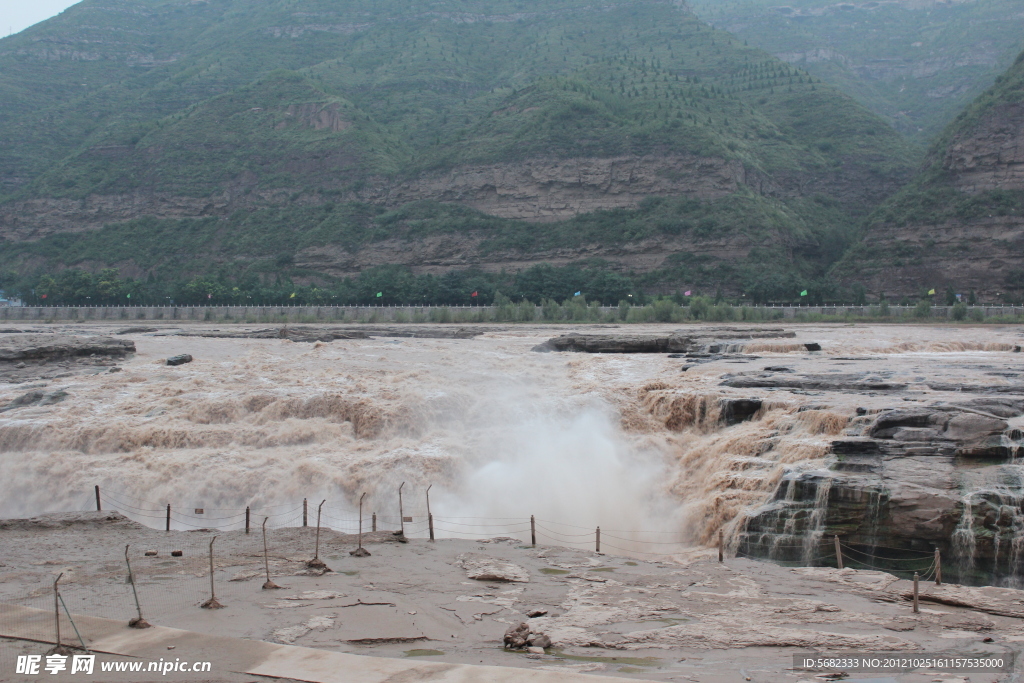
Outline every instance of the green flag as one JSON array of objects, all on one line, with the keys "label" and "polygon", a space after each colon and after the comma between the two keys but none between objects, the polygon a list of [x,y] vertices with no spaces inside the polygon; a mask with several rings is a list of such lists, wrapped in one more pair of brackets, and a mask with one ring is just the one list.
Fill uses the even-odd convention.
[{"label": "green flag", "polygon": [[800,294],[800,296],[806,296],[808,295],[808,291],[807,290],[803,290]]},{"label": "green flag", "polygon": [[382,292],[378,292],[375,296],[379,298],[382,297]]}]

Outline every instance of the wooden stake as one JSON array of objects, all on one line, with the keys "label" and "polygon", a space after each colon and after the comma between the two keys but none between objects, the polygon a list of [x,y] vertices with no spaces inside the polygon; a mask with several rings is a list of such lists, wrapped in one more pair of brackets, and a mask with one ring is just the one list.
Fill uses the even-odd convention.
[{"label": "wooden stake", "polygon": [[213,549],[214,542],[218,536],[212,536],[209,546],[209,559],[210,573],[211,595],[210,599],[201,604],[200,607],[206,609],[219,609],[225,607],[216,600],[214,589],[214,572]]},{"label": "wooden stake", "polygon": [[936,547],[935,554],[935,581],[936,585],[942,585],[942,576],[941,559],[940,550]]},{"label": "wooden stake", "polygon": [[[362,549],[362,512],[363,500],[366,494],[365,492],[360,496],[359,507],[359,522],[358,543],[358,547]],[[375,521],[375,514],[374,516],[374,523]]]},{"label": "wooden stake", "polygon": [[596,552],[600,554],[600,528],[599,525],[596,529]]},{"label": "wooden stake", "polygon": [[170,531],[171,521],[171,506],[168,502],[166,509],[166,520],[165,531]]},{"label": "wooden stake", "polygon": [[[277,589],[282,587],[275,584],[270,578],[268,554],[268,549],[266,537],[266,522],[270,518],[266,516],[262,524],[262,531],[264,550],[265,570],[267,579],[265,583],[262,587],[264,589]],[[248,508],[247,510],[247,523],[248,521]],[[248,523],[247,525],[247,534],[248,532]]]},{"label": "wooden stake", "polygon": [[245,534],[249,535],[250,531],[250,507],[247,505],[245,513]]},{"label": "wooden stake", "polygon": [[318,507],[315,550],[314,561],[319,559],[319,553],[318,555],[319,545],[319,541],[321,521],[321,511],[322,507],[326,500],[324,499]]},{"label": "wooden stake", "polygon": [[137,618],[130,619],[128,625],[133,628],[142,629],[152,627],[143,618],[131,567],[128,552],[130,545],[126,545],[125,550],[125,558],[128,571],[128,581],[132,586],[134,599],[137,609]]},{"label": "wooden stake", "polygon": [[837,563],[837,568],[842,569],[844,568],[840,542],[838,535],[835,535],[834,538],[835,551]]},{"label": "wooden stake", "polygon": [[400,513],[400,535],[404,537],[404,515],[402,497],[402,490],[405,482],[402,482],[398,490]]},{"label": "wooden stake", "polygon": [[427,487],[426,493],[426,497],[428,517],[429,539],[432,543],[435,541],[432,513],[430,509],[429,491],[432,486],[432,484]]},{"label": "wooden stake", "polygon": [[302,518],[302,526],[307,528],[308,524],[308,505],[307,500],[308,499],[304,498],[302,507],[303,511]]},{"label": "wooden stake", "polygon": [[[368,557],[372,554],[362,546],[362,528],[363,514],[362,516],[363,503],[366,493],[364,492],[361,496],[359,502],[359,517],[358,540],[358,545],[357,549],[350,551],[350,555],[358,557]],[[374,531],[376,526],[375,521],[376,517],[374,512]]]},{"label": "wooden stake", "polygon": [[102,511],[101,505],[100,490],[99,486],[97,484],[95,487],[96,509],[98,511]]},{"label": "wooden stake", "polygon": [[919,613],[919,575],[915,571],[913,579],[913,613]]},{"label": "wooden stake", "polygon": [[535,548],[536,544],[536,535],[535,518],[532,514],[530,519],[531,533],[531,543]]},{"label": "wooden stake", "polygon": [[721,563],[724,561],[724,531],[720,529],[718,535],[718,562]]},{"label": "wooden stake", "polygon": [[64,572],[61,572],[55,580],[53,585],[55,605],[55,624],[56,636],[55,649],[61,649],[60,617],[59,616],[59,596],[58,583]]}]

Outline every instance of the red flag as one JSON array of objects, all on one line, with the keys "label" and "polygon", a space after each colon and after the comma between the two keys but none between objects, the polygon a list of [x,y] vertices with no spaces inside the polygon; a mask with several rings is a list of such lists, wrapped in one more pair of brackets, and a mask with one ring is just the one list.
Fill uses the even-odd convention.
[{"label": "red flag", "polygon": [[44,299],[48,298],[47,297],[47,294],[43,294],[42,297]]},{"label": "red flag", "polygon": [[690,296],[691,294],[691,290],[687,290],[684,294],[686,296]]},{"label": "red flag", "polygon": [[476,291],[474,291],[471,295],[471,297],[476,297],[478,296],[478,292]]}]

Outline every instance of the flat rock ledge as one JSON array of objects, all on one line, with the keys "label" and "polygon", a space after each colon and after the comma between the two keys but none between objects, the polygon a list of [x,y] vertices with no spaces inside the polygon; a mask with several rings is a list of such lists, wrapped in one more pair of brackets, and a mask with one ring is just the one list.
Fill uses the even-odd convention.
[{"label": "flat rock ledge", "polygon": [[597,335],[573,333],[550,339],[532,349],[536,352],[564,351],[594,353],[687,353],[702,352],[716,353],[742,351],[742,340],[789,338],[794,338],[796,333],[779,328],[756,330],[728,329],[711,329],[703,334],[678,331],[664,335],[620,334],[607,334]]},{"label": "flat rock ledge", "polygon": [[522,567],[504,560],[473,553],[464,553],[457,558],[457,564],[466,570],[468,578],[481,581],[513,582],[528,583],[530,579],[528,571]]}]

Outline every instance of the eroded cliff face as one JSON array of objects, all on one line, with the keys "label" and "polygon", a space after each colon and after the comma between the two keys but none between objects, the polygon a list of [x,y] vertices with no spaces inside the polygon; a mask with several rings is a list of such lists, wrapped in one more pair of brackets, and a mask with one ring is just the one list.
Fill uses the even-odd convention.
[{"label": "eroded cliff face", "polygon": [[[359,201],[390,207],[426,200],[463,204],[490,215],[536,222],[559,220],[598,210],[635,207],[647,196],[683,196],[706,200],[720,199],[746,185],[761,195],[788,198],[823,194],[836,198],[855,212],[876,204],[897,189],[906,178],[894,173],[882,178],[862,159],[815,172],[781,171],[773,175],[746,167],[739,160],[685,155],[646,155],[603,158],[532,159],[514,163],[466,165],[442,172],[425,173],[412,178],[368,177],[358,190],[326,196],[296,188],[261,189],[255,176],[239,177],[230,189],[206,198],[145,191],[113,195],[91,195],[82,199],[42,198],[8,202],[0,207],[0,237],[12,241],[37,240],[51,234],[92,230],[111,224],[148,216],[165,219],[226,216],[235,211],[259,209],[289,202],[310,205],[339,201]],[[333,129],[345,125],[335,111],[296,109],[295,115],[309,120],[309,125]]]},{"label": "eroded cliff face", "polygon": [[967,134],[954,138],[943,159],[943,167],[954,175],[957,189],[971,194],[994,190],[1024,190],[1024,107],[1019,103],[996,106]]},{"label": "eroded cliff face", "polygon": [[961,294],[973,290],[986,302],[999,302],[1018,297],[1024,288],[1024,211],[1021,206],[1024,183],[1024,99],[1020,95],[1020,61],[1003,79],[1007,86],[988,95],[996,101],[990,105],[982,101],[977,112],[968,111],[967,118],[948,134],[946,146],[937,153],[918,185],[912,185],[905,196],[895,198],[896,215],[911,216],[906,225],[883,221],[871,227],[860,250],[847,255],[840,267],[841,278],[865,284],[872,293],[893,296],[919,296],[923,290],[952,288]]},{"label": "eroded cliff face", "polygon": [[957,292],[966,293],[972,290],[985,301],[999,302],[1008,290],[1019,283],[1024,262],[1024,217],[994,216],[969,220],[949,220],[939,224],[876,228],[869,237],[871,258],[860,263],[857,272],[850,280],[862,282],[871,292],[890,296],[918,296],[923,287],[940,291],[951,285]]},{"label": "eroded cliff face", "polygon": [[[616,245],[584,244],[577,246],[524,253],[514,249],[482,249],[487,237],[477,234],[449,234],[429,236],[418,240],[389,239],[351,250],[334,244],[304,249],[296,254],[294,262],[297,267],[312,270],[336,277],[354,276],[365,269],[382,265],[399,265],[407,267],[416,274],[442,274],[454,269],[464,269],[471,266],[490,272],[508,271],[514,272],[541,262],[559,266],[591,258],[602,258],[615,268],[645,272],[664,267],[670,256],[676,253],[699,253],[710,261],[721,262],[741,261],[746,258],[753,247],[758,246],[747,234],[729,233],[709,239],[699,239],[688,235],[664,236]],[[773,243],[785,242],[784,236],[775,233]]]},{"label": "eroded cliff face", "polygon": [[390,206],[426,199],[466,204],[489,215],[537,221],[556,220],[601,209],[634,207],[645,197],[655,195],[688,196],[703,199],[716,199],[735,191],[745,179],[744,166],[738,161],[691,156],[661,156],[650,155],[603,158],[562,159],[537,159],[511,164],[496,164],[460,167],[444,174],[427,174],[411,180],[395,183],[383,183],[375,189],[361,194],[361,199]]}]

